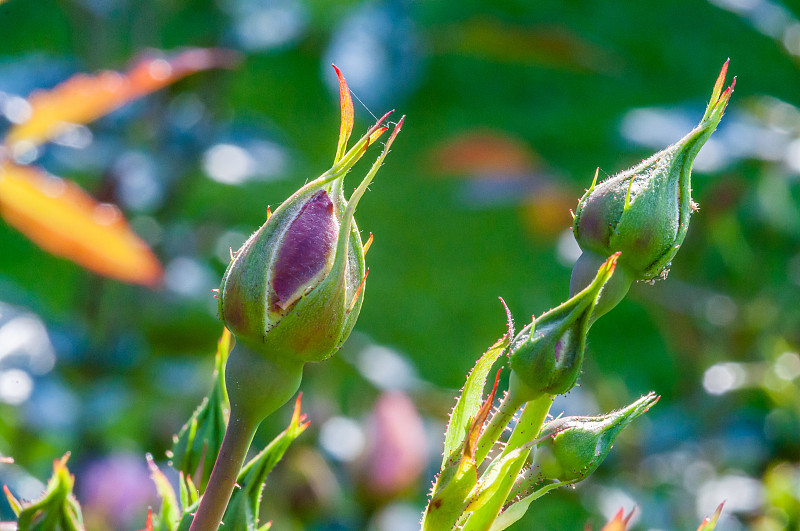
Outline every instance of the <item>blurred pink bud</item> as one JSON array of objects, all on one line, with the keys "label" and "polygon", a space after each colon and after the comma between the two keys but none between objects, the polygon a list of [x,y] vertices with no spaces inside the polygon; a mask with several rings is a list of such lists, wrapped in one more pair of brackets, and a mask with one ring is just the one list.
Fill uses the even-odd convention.
[{"label": "blurred pink bud", "polygon": [[377,498],[392,498],[418,482],[427,461],[426,438],[422,419],[410,398],[402,392],[393,391],[382,394],[377,401],[368,423],[368,447],[360,467],[361,482],[369,496]]}]

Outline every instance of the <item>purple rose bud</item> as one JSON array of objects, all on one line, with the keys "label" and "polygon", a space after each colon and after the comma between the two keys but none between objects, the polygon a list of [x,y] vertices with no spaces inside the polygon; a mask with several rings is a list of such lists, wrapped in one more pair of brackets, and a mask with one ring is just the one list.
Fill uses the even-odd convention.
[{"label": "purple rose bud", "polygon": [[250,237],[235,255],[224,276],[219,292],[219,316],[240,343],[274,361],[292,364],[323,360],[333,354],[347,338],[359,313],[367,271],[364,260],[365,248],[353,217],[356,206],[382,163],[403,122],[402,118],[388,139],[380,156],[348,201],[343,195],[343,178],[365,152],[388,128],[382,125],[388,114],[383,117],[348,151],[346,145],[352,126],[352,107],[345,84],[342,94],[342,131],[333,167],[318,178],[304,186],[278,207],[263,226]]}]

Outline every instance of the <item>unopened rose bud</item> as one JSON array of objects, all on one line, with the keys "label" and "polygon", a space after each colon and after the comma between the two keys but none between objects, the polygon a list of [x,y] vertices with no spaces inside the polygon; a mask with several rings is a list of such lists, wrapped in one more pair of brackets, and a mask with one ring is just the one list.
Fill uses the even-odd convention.
[{"label": "unopened rose bud", "polygon": [[580,373],[591,315],[599,296],[614,272],[620,253],[616,253],[601,265],[590,285],[564,303],[536,318],[516,336],[509,347],[509,355],[511,370],[511,391],[524,400],[532,400],[543,394],[555,395],[564,393],[573,387]]},{"label": "unopened rose bud", "polygon": [[75,478],[69,471],[66,465],[69,457],[68,452],[60,459],[54,460],[52,474],[41,497],[33,501],[19,500],[13,495],[8,487],[4,485],[3,489],[8,503],[16,516],[16,525],[11,524],[13,528],[22,531],[44,529],[83,530],[84,524],[81,509],[73,493]]},{"label": "unopened rose bud", "polygon": [[356,205],[377,171],[402,124],[402,119],[386,143],[382,154],[348,201],[341,191],[344,176],[372,142],[385,130],[380,121],[324,174],[302,188],[278,207],[263,226],[253,234],[235,255],[224,276],[219,292],[219,311],[221,319],[237,338],[253,350],[271,356],[289,357],[298,362],[319,361],[332,355],[342,344],[353,328],[363,299],[363,284],[367,273],[364,260],[364,246],[353,217]]},{"label": "unopened rose bud", "polygon": [[660,397],[651,392],[625,408],[604,415],[593,417],[563,417],[552,421],[544,427],[541,436],[543,441],[539,443],[540,450],[549,450],[552,459],[542,459],[541,467],[541,473],[547,478],[569,483],[580,481],[595,471],[608,455],[617,436],[626,427],[636,418],[655,404]]},{"label": "unopened rose bud", "polygon": [[[681,140],[630,169],[611,177],[600,183],[595,181],[580,200],[576,210],[573,228],[576,239],[583,252],[590,254],[577,267],[572,279],[572,293],[581,290],[591,278],[592,267],[615,252],[622,252],[619,265],[632,280],[652,280],[666,275],[673,259],[686,235],[691,214],[696,207],[691,198],[691,170],[696,156],[718,125],[733,91],[735,78],[731,86],[723,91],[728,62],[726,61],[715,84],[709,104],[699,125]],[[615,298],[614,304],[600,304],[596,317],[608,310],[626,294],[629,283],[605,294],[604,298]]]},{"label": "unopened rose bud", "polygon": [[337,69],[341,88],[342,119],[338,146],[333,166],[319,177],[301,188],[278,207],[234,255],[223,277],[219,291],[219,316],[238,342],[227,362],[226,378],[232,411],[247,418],[259,421],[289,399],[299,387],[304,363],[326,359],[337,351],[352,331],[362,304],[367,271],[364,258],[366,249],[354,219],[356,206],[379,169],[403,123],[401,118],[386,142],[380,155],[348,200],[343,193],[345,175],[389,127],[382,125],[390,113],[386,114],[348,150],[347,145],[354,121],[352,100],[344,78]]}]

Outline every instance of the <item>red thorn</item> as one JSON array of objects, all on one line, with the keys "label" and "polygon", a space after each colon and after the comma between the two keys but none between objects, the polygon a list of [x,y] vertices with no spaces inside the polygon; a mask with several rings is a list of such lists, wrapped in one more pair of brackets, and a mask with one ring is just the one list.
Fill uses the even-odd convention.
[{"label": "red thorn", "polygon": [[613,272],[617,266],[618,260],[621,254],[622,253],[618,251],[610,256],[606,262],[610,272]]},{"label": "red thorn", "polygon": [[403,125],[404,125],[404,122],[406,115],[403,115],[399,121],[398,121],[390,138],[390,140],[393,140],[401,130]]},{"label": "red thorn", "polygon": [[394,108],[386,113],[380,118],[378,120],[376,123],[376,126],[381,124],[385,119],[393,113],[395,112]]},{"label": "red thorn", "polygon": [[474,461],[478,440],[484,424],[492,408],[494,401],[502,367],[500,367],[497,372],[493,388],[486,400],[478,411],[473,419],[468,431],[464,444],[463,455],[468,457]]}]

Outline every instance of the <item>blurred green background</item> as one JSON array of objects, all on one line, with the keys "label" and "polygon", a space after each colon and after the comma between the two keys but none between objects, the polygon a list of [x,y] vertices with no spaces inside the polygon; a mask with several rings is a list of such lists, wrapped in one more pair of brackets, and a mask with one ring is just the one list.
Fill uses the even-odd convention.
[{"label": "blurred green background", "polygon": [[[115,202],[165,265],[164,286],[155,291],[98,277],[46,252],[0,221],[0,454],[14,456],[16,465],[0,465],[0,480],[22,497],[36,497],[54,459],[69,451],[89,529],[139,529],[155,496],[145,465],[144,452],[165,463],[164,450],[209,387],[214,345],[221,332],[213,292],[234,249],[296,188],[329,168],[336,148],[340,112],[331,62],[341,67],[357,99],[356,134],[391,107],[409,118],[357,214],[361,231],[375,234],[364,306],[354,334],[338,357],[306,369],[303,404],[313,425],[290,450],[265,492],[265,516],[276,530],[414,530],[440,456],[445,418],[473,361],[505,331],[501,295],[520,324],[565,300],[575,248],[568,215],[596,171],[609,176],[677,140],[699,121],[719,68],[728,56],[738,81],[728,112],[694,167],[694,198],[701,206],[667,281],[634,286],[628,298],[593,327],[580,387],[558,400],[551,413],[594,414],[626,405],[651,389],[663,396],[658,405],[623,434],[606,463],[582,485],[544,497],[514,529],[549,530],[597,528],[620,507],[638,507],[634,529],[692,529],[724,499],[728,501],[719,529],[800,530],[800,108],[800,6],[771,0],[644,1],[435,1],[331,2],[316,0],[12,0],[0,6],[0,127],[10,127],[31,90],[52,87],[77,72],[122,69],[148,48],[171,50],[184,46],[217,46],[241,50],[243,60],[235,70],[198,73],[38,150],[36,162],[53,174],[74,180],[100,200]],[[256,441],[267,442],[287,423],[286,407],[263,424]],[[355,168],[350,187],[368,167],[369,159]],[[0,505],[0,520],[11,518],[8,506]]]}]

